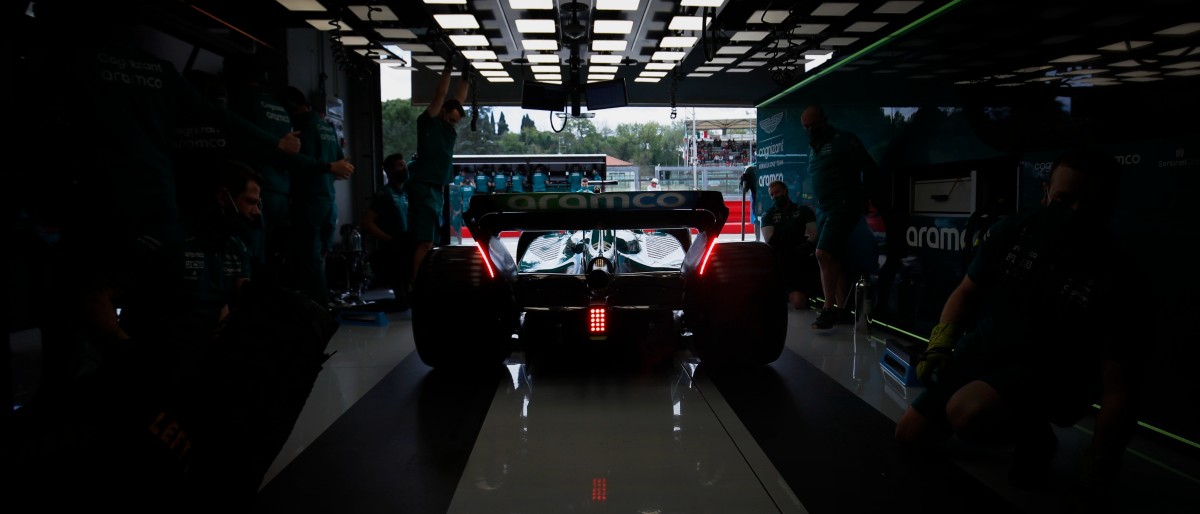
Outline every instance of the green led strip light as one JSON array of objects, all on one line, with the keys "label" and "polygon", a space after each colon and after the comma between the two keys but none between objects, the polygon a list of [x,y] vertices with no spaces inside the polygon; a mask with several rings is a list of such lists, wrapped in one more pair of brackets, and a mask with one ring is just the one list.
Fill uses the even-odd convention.
[{"label": "green led strip light", "polygon": [[897,30],[891,34],[862,49],[796,84],[755,107],[762,108],[767,106],[827,74],[863,56],[888,43],[915,28],[931,20],[962,3],[967,0],[953,0],[948,3],[926,15]]}]

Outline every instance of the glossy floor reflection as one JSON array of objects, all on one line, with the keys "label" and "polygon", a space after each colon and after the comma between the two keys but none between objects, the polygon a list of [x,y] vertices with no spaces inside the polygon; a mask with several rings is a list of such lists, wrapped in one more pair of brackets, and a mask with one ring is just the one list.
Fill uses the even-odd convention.
[{"label": "glossy floor reflection", "polygon": [[[1012,488],[1006,478],[1011,448],[980,449],[952,442],[931,455],[915,458],[900,451],[890,438],[896,420],[921,389],[899,385],[879,365],[886,339],[898,337],[874,327],[840,325],[824,332],[810,329],[813,311],[790,311],[787,349],[776,364],[748,374],[712,374],[685,354],[672,357],[665,365],[600,366],[585,360],[530,369],[519,352],[494,373],[466,376],[428,369],[413,352],[409,314],[392,314],[386,327],[343,326],[328,348],[336,353],[326,364],[291,437],[273,466],[261,492],[256,512],[538,513],[543,512],[860,512],[914,509],[913,492],[932,482],[945,487],[937,502],[921,504],[924,512],[1061,512],[1069,506],[1062,491],[1038,493]],[[1200,512],[1200,466],[1195,455],[1152,438],[1137,437],[1127,454],[1121,482],[1112,490],[1112,512]],[[1076,426],[1057,430],[1061,446],[1054,470],[1062,485],[1069,485],[1075,461],[1090,438],[1090,417]]]}]

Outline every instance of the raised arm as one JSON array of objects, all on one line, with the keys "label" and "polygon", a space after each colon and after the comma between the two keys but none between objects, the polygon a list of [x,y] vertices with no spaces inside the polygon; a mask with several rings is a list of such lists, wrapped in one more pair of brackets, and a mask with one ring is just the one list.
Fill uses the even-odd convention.
[{"label": "raised arm", "polygon": [[441,115],[443,103],[445,102],[450,83],[453,67],[452,62],[447,61],[443,69],[436,91],[426,111],[431,118],[435,118]]},{"label": "raised arm", "polygon": [[469,86],[469,66],[464,65],[460,73],[460,77],[456,87],[454,98],[461,104],[465,104],[467,98]]}]

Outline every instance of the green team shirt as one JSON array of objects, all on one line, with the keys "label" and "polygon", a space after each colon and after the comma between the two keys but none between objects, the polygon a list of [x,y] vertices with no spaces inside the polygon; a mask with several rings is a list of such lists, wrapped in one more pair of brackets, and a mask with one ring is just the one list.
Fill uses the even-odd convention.
[{"label": "green team shirt", "polygon": [[[256,86],[249,86],[229,92],[229,109],[278,139],[290,132],[293,127],[292,121],[286,109],[275,100],[273,96]],[[262,186],[265,191],[288,195],[290,191],[290,179],[287,170],[280,166],[276,159],[259,156],[246,156],[247,164],[264,176],[266,183]]]},{"label": "green team shirt", "polygon": [[844,204],[858,205],[865,201],[863,186],[864,175],[873,175],[876,169],[876,165],[859,139],[853,134],[834,129],[831,135],[824,141],[812,141],[812,151],[809,157],[808,168],[814,194],[820,208],[824,210]]},{"label": "green team shirt", "polygon": [[405,192],[396,190],[389,184],[372,199],[370,207],[377,215],[377,223],[380,229],[390,236],[395,237],[408,230],[408,198]]},{"label": "green team shirt", "polygon": [[773,227],[774,231],[768,244],[778,250],[795,250],[806,243],[805,231],[807,223],[816,221],[816,215],[812,209],[787,199],[767,209],[762,218],[762,228]]},{"label": "green team shirt", "polygon": [[[301,152],[320,162],[334,162],[344,159],[344,154],[337,133],[332,124],[320,117],[317,113],[311,111],[293,116],[293,120],[301,142]],[[301,168],[293,173],[291,183],[292,195],[298,198],[318,198],[333,201],[335,194],[333,174],[321,169]]]},{"label": "green team shirt", "polygon": [[432,118],[427,111],[420,113],[417,119],[418,138],[417,159],[410,171],[411,179],[439,186],[449,184],[453,176],[453,170],[452,159],[457,137],[456,128],[438,118]]}]

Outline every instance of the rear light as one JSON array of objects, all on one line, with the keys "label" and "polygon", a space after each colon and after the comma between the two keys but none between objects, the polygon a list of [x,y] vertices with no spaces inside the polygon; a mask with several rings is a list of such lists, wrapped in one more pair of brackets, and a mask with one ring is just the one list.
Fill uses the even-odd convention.
[{"label": "rear light", "polygon": [[593,306],[589,308],[588,321],[588,330],[590,335],[595,336],[602,336],[606,334],[607,330],[607,307],[603,306]]},{"label": "rear light", "polygon": [[595,502],[605,502],[607,499],[607,479],[602,477],[601,478],[592,478],[592,500]]},{"label": "rear light", "polygon": [[481,242],[476,241],[476,245],[479,250],[480,255],[484,263],[490,278],[495,278],[494,270],[489,258],[486,250],[483,246]]},{"label": "rear light", "polygon": [[714,239],[708,246],[702,260],[699,270],[699,275],[703,275],[705,271],[708,262],[717,245],[716,241]]}]

